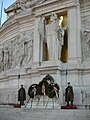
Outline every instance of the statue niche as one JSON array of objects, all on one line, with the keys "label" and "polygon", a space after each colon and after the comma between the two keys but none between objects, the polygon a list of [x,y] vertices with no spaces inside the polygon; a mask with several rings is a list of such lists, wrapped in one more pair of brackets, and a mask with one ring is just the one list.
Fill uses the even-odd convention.
[{"label": "statue niche", "polygon": [[42,55],[43,56],[42,59],[44,61],[50,61],[59,60],[59,61],[61,60],[63,62],[67,62],[67,16],[66,14],[62,16],[60,15],[54,14],[56,13],[51,13],[51,15],[47,17],[42,16],[40,17],[40,21],[38,27],[39,27],[38,29],[40,38],[40,42],[44,43],[43,44]]}]

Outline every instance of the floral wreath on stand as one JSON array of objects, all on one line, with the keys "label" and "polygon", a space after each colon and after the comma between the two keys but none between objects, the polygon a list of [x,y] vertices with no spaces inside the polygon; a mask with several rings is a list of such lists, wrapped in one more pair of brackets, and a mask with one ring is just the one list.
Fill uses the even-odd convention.
[{"label": "floral wreath on stand", "polygon": [[37,84],[33,84],[29,87],[28,92],[28,96],[29,94],[30,98],[34,98],[36,96],[37,92],[37,89],[36,91]]},{"label": "floral wreath on stand", "polygon": [[48,74],[43,78],[42,82],[41,80],[38,84],[33,84],[29,87],[28,94],[30,97],[31,98],[33,98],[37,95],[46,95],[50,98],[55,98],[53,97],[59,98],[59,89],[60,89],[58,84],[56,83],[54,83],[54,81],[53,77]]}]

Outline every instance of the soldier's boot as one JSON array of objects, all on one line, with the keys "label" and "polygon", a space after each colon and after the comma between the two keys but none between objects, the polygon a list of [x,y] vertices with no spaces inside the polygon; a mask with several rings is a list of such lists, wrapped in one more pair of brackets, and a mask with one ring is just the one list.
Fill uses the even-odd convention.
[{"label": "soldier's boot", "polygon": [[71,100],[71,106],[73,106],[73,102]]},{"label": "soldier's boot", "polygon": [[67,101],[67,106],[69,106],[69,101]]}]

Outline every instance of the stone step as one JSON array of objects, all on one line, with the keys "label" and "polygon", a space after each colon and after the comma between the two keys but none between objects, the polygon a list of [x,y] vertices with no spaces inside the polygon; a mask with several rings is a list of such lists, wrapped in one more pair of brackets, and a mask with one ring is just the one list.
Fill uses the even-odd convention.
[{"label": "stone step", "polygon": [[56,108],[60,109],[60,105],[58,101],[59,100],[55,98],[51,99],[53,98],[49,98],[46,96],[40,96],[39,100],[38,98],[30,99],[26,106],[28,108]]},{"label": "stone step", "polygon": [[11,105],[6,105],[2,104],[1,106],[0,104],[0,108],[11,108],[15,106]]},{"label": "stone step", "polygon": [[4,103],[0,104],[0,109],[1,107],[4,108],[12,108],[16,107],[17,108],[21,108],[21,105],[20,104],[12,103]]},{"label": "stone step", "polygon": [[70,110],[56,109],[52,109],[48,108],[50,109],[35,108],[29,109],[31,108],[17,108],[19,109],[15,108],[0,108],[0,120],[90,120],[90,110]]}]

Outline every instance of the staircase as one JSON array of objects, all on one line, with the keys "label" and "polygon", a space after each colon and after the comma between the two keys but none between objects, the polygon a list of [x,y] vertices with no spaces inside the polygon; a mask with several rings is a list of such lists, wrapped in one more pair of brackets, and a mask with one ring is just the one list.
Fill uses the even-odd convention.
[{"label": "staircase", "polygon": [[42,108],[46,109],[47,108],[51,108],[56,109],[54,108],[59,109],[60,109],[60,105],[58,99],[54,98],[53,99],[48,97],[49,96],[44,95],[46,96],[36,96],[36,97],[32,99],[32,98],[27,102],[29,103],[26,103],[25,107],[28,108]]},{"label": "staircase", "polygon": [[90,110],[69,110],[55,109],[51,109],[47,108],[49,109],[37,108],[32,108],[34,109],[26,108],[0,108],[0,120],[90,120]]},{"label": "staircase", "polygon": [[11,107],[5,105],[1,107],[0,105],[0,120],[90,120],[90,109],[85,109],[87,110],[83,109],[61,109],[61,107],[59,103],[58,99],[54,98],[53,99],[49,98],[46,96],[38,96],[33,99],[29,99],[26,105],[20,108],[19,107],[17,108],[10,106]]}]

